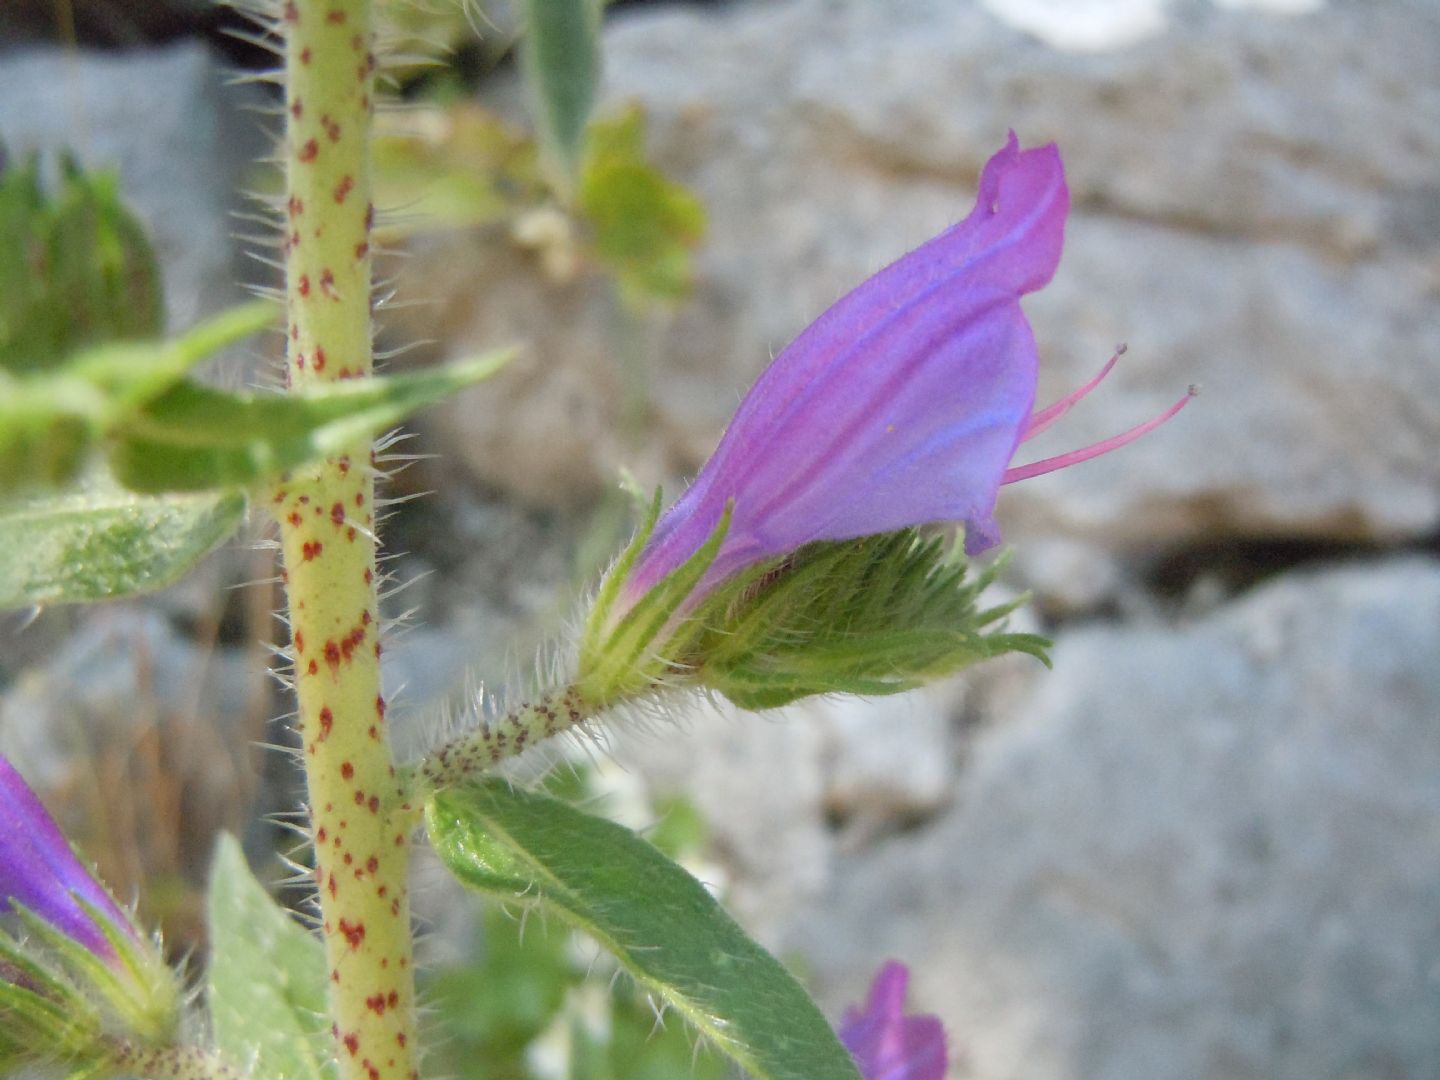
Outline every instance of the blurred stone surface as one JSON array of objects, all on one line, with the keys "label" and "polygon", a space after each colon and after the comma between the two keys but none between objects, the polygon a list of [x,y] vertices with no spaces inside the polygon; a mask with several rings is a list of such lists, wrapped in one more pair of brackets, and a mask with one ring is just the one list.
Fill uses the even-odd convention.
[{"label": "blurred stone surface", "polygon": [[[805,956],[832,1008],[860,998],[868,972],[890,955],[916,964],[916,1002],[941,1013],[967,1064],[958,1074],[991,1080],[1141,1080],[1149,1077],[1422,1080],[1440,1073],[1440,672],[1440,562],[1414,557],[1288,575],[1192,625],[1081,628],[1060,638],[1053,674],[1040,676],[1008,722],[981,732],[943,819],[864,851],[832,854],[824,894],[793,914],[785,945]],[[746,790],[735,790],[730,804],[746,805]]]},{"label": "blurred stone surface", "polygon": [[237,282],[260,280],[256,264],[240,261],[232,212],[242,204],[237,189],[244,186],[265,146],[258,117],[242,108],[261,99],[250,88],[225,86],[221,66],[204,45],[189,43],[117,53],[75,52],[47,46],[0,53],[0,142],[12,156],[41,150],[52,165],[56,151],[71,149],[87,167],[118,170],[123,201],[142,219],[162,267],[169,328],[182,331],[199,318],[243,297]]},{"label": "blurred stone surface", "polygon": [[422,336],[439,340],[447,350],[479,349],[520,342],[527,346],[521,356],[482,385],[463,392],[419,421],[439,435],[447,463],[457,463],[503,494],[534,506],[575,505],[591,501],[602,487],[614,485],[620,466],[628,463],[653,476],[642,460],[656,455],[645,439],[626,440],[621,421],[625,407],[625,364],[641,361],[626,347],[624,315],[599,279],[585,277],[560,285],[547,280],[536,261],[491,232],[480,236],[431,237],[417,244],[418,257],[397,267],[408,295],[439,304],[387,313],[383,322],[400,338]]},{"label": "blurred stone surface", "polygon": [[[203,724],[192,736],[206,745],[235,742],[243,757],[249,753],[242,730],[245,716],[256,707],[251,663],[229,650],[206,648],[180,635],[163,613],[136,605],[120,604],[96,611],[45,663],[22,674],[0,697],[0,749],[27,765],[27,777],[44,788],[63,784],[74,766],[74,751],[84,758],[111,751],[127,756],[152,727],[180,720],[195,726],[204,712]],[[235,762],[199,754],[193,763],[202,769],[201,786],[226,787]]]},{"label": "blurred stone surface", "polygon": [[711,854],[721,863],[727,885],[726,903],[761,940],[777,945],[800,912],[814,909],[832,876],[837,852],[872,843],[876,838],[934,817],[953,797],[960,743],[956,729],[966,691],[963,683],[954,680],[884,699],[820,698],[758,715],[722,703],[695,707],[679,733],[666,729],[664,737],[617,726],[613,752],[623,767],[635,771],[655,794],[687,793],[703,816],[711,841]]},{"label": "blurred stone surface", "polygon": [[[448,293],[440,333],[466,348],[520,334],[534,341],[533,362],[451,412],[453,442],[487,482],[536,500],[595,490],[622,460],[676,475],[693,471],[708,452],[741,392],[770,356],[844,290],[967,211],[980,166],[1013,126],[1027,144],[1057,139],[1065,154],[1076,208],[1057,282],[1027,302],[1044,352],[1043,399],[1081,383],[1122,339],[1132,348],[1110,383],[1025,454],[1038,457],[1122,431],[1202,383],[1202,400],[1140,450],[1009,488],[1000,502],[1011,536],[1069,533],[1111,546],[1186,541],[1203,534],[1390,540],[1431,533],[1440,523],[1440,469],[1429,449],[1440,435],[1440,322],[1433,315],[1440,288],[1440,8],[1414,0],[1333,4],[1303,15],[1174,3],[1164,30],[1132,46],[1084,55],[1061,52],[1001,21],[977,2],[785,0],[698,11],[675,6],[621,14],[607,32],[608,101],[641,100],[650,114],[657,162],[701,193],[711,219],[696,299],[628,344],[646,354],[660,435],[640,449],[614,445],[625,354],[613,335],[614,314],[593,282],[568,285],[552,305],[536,272],[513,274],[519,255],[446,243],[406,272],[421,293]],[[486,269],[448,289],[444,272],[471,255]]]},{"label": "blurred stone surface", "polygon": [[236,650],[199,642],[182,634],[165,614],[137,603],[117,603],[90,609],[89,617],[43,662],[20,674],[0,695],[0,751],[15,762],[53,811],[67,835],[98,863],[105,878],[124,899],[143,893],[146,915],[163,922],[172,948],[198,945],[203,936],[200,893],[217,829],[243,833],[261,804],[262,771],[279,759],[262,755],[255,743],[266,740],[272,711],[263,648]]}]

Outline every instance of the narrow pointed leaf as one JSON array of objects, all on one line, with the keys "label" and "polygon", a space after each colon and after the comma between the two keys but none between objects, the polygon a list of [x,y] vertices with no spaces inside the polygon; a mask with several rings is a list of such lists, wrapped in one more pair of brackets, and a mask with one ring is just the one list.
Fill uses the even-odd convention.
[{"label": "narrow pointed leaf", "polygon": [[270,301],[258,300],[234,306],[200,323],[178,338],[164,342],[114,343],[93,348],[77,355],[66,367],[66,373],[106,391],[112,420],[122,419],[125,411],[136,407],[177,383],[200,363],[228,347],[275,324],[281,310]]},{"label": "narrow pointed leaf", "polygon": [[29,1049],[40,1046],[72,1053],[92,1042],[100,1029],[92,1016],[80,1016],[24,988],[0,981],[0,1021],[8,1033],[17,1038],[17,1042]]},{"label": "narrow pointed leaf", "polygon": [[206,997],[218,1051],[232,1061],[250,1063],[249,1075],[274,1080],[330,1080],[333,1076],[326,1016],[326,969],[322,944],[279,907],[250,872],[239,844],[232,836],[223,835],[218,843],[210,877],[207,914],[211,945]]},{"label": "narrow pointed leaf", "polygon": [[502,781],[488,780],[434,797],[426,811],[431,842],[454,875],[477,891],[509,901],[533,897],[541,906],[604,944],[642,986],[678,1011],[722,1051],[760,1080],[860,1080],[854,1062],[803,990],[775,959],[747,937],[697,880],[630,831],[544,795],[513,790]]},{"label": "narrow pointed leaf", "polygon": [[319,385],[285,394],[229,393],[191,383],[178,384],[149,403],[137,418],[115,433],[110,465],[119,479],[135,491],[193,491],[249,485],[333,455],[354,451],[355,445],[400,422],[410,414],[492,374],[512,356],[503,351],[433,371]]},{"label": "narrow pointed leaf", "polygon": [[634,536],[603,579],[582,636],[581,655],[590,655],[599,647],[604,628],[623,581],[654,528],[659,516],[661,504],[661,490],[657,489]]},{"label": "narrow pointed leaf", "polygon": [[994,573],[968,574],[969,565],[959,550],[909,529],[855,540],[811,544],[783,560],[758,564],[718,587],[700,606],[693,621],[705,631],[688,645],[691,653],[674,652],[677,669],[692,673],[695,683],[722,694],[743,708],[773,708],[803,697],[827,693],[849,693],[870,696],[899,693],[991,657],[1018,650],[1045,660],[1047,641],[1033,635],[1005,633],[1003,621],[1015,602],[979,609],[978,599]]},{"label": "narrow pointed leaf", "polygon": [[93,601],[145,592],[170,584],[237,530],[245,514],[245,498],[239,493],[151,496],[136,495],[98,477],[81,488],[64,493],[0,501],[0,551],[7,553],[0,561],[0,609],[40,604]]},{"label": "narrow pointed leaf", "polygon": [[600,0],[523,0],[525,31],[521,58],[543,151],[560,174],[557,179],[566,191],[573,184],[600,73]]},{"label": "narrow pointed leaf", "polygon": [[43,369],[12,376],[0,367],[0,495],[56,488],[72,483],[81,472],[90,453],[107,431],[123,428],[146,402],[179,383],[193,367],[222,349],[274,323],[278,308],[265,301],[236,306],[197,326],[182,337],[166,342],[113,342],[86,348]]}]

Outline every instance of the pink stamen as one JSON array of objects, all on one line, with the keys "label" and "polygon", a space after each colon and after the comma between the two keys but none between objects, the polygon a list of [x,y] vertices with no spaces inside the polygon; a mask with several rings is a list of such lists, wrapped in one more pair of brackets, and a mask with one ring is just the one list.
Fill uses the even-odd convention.
[{"label": "pink stamen", "polygon": [[1073,406],[1097,387],[1110,372],[1127,349],[1125,343],[1116,347],[1115,352],[1098,374],[1080,388],[1046,408],[1033,413],[1020,441],[1027,441],[1045,431],[1068,412]]},{"label": "pink stamen", "polygon": [[1166,422],[1188,404],[1191,399],[1198,394],[1198,387],[1191,385],[1186,395],[1161,414],[1123,433],[1087,447],[1029,464],[1008,469],[1002,479],[1002,484],[1008,484],[1038,476],[1083,462],[1107,453],[1131,442]]}]

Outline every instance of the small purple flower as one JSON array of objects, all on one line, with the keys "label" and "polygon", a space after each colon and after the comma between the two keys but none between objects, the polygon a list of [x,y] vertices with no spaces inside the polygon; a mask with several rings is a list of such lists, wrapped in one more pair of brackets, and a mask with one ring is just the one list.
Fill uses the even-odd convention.
[{"label": "small purple flower", "polygon": [[864,1080],[943,1080],[947,1066],[946,1036],[939,1019],[929,1015],[906,1016],[904,1011],[909,973],[905,965],[892,961],[886,963],[874,979],[864,1008],[847,1010],[839,1027],[839,1037],[855,1059]]},{"label": "small purple flower", "polygon": [[1018,445],[1053,424],[1109,372],[1049,408],[1033,412],[1038,362],[1035,340],[1018,300],[1049,282],[1059,261],[1069,200],[1061,159],[1055,145],[1021,151],[1014,133],[983,169],[976,206],[968,217],[868,279],[824,313],[773,360],[741,404],[715,452],[687,491],[662,517],[622,589],[619,608],[622,612],[692,555],[714,531],[728,503],[734,506],[723,544],[694,595],[698,598],[737,571],[815,541],[848,539],[937,522],[962,522],[972,556],[999,542],[993,511],[1000,486],[1086,460],[1131,441],[1178,411],[1185,398],[1162,416],[1101,444],[1018,468],[1009,466]]},{"label": "small purple flower", "polygon": [[135,936],[131,922],[79,860],[59,828],[21,776],[5,758],[0,755],[0,912],[19,904],[98,956],[115,958],[114,947],[81,901],[113,925]]}]

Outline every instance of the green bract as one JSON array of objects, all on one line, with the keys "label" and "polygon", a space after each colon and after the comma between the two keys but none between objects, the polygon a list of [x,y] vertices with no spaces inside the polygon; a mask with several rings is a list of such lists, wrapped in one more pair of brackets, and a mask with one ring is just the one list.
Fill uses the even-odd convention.
[{"label": "green bract", "polygon": [[743,708],[773,708],[807,696],[830,693],[882,695],[909,690],[983,659],[1009,652],[1024,652],[1045,661],[1048,642],[1037,635],[1004,632],[1004,620],[1020,601],[985,607],[979,600],[1004,563],[998,560],[973,577],[959,544],[912,529],[835,542],[818,542],[744,570],[697,598],[694,591],[721,547],[729,522],[728,512],[703,546],[620,616],[615,613],[622,585],[658,519],[658,496],[641,529],[604,581],[583,633],[576,686],[584,700],[609,705],[664,687],[690,687],[716,691]]},{"label": "green bract", "polygon": [[113,958],[100,957],[23,906],[15,906],[26,936],[18,938],[0,930],[0,1052],[0,1070],[59,1060],[80,1067],[110,1059],[117,1039],[137,1046],[164,1047],[171,1045],[178,1031],[181,998],[179,985],[155,943],[114,926],[82,899],[77,902],[97,916],[95,923],[113,952]]}]

